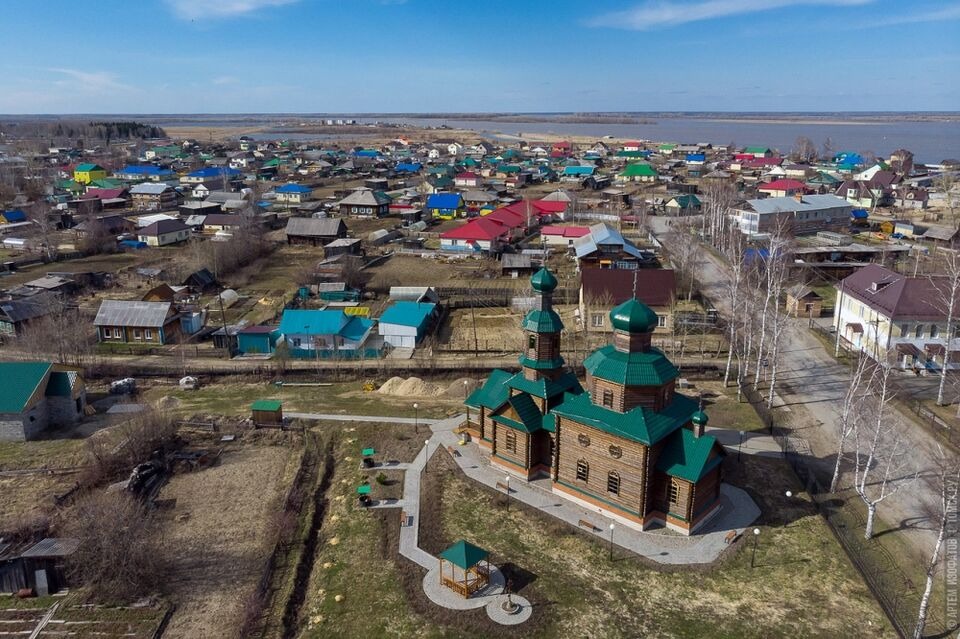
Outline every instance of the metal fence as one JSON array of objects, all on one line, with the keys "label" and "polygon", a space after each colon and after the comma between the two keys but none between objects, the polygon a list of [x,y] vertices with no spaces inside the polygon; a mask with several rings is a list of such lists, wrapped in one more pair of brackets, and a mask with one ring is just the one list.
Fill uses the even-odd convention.
[{"label": "metal fence", "polygon": [[[781,450],[785,458],[811,498],[818,511],[880,605],[899,637],[912,637],[924,584],[914,584],[889,551],[875,539],[864,539],[866,516],[861,508],[845,506],[846,496],[839,493],[831,493],[818,476],[815,469],[809,462],[812,456],[804,439],[792,435],[792,430],[767,408],[764,396],[745,383],[741,388],[743,394],[755,409]],[[927,631],[944,628],[944,621],[935,607],[931,607],[926,624]]]}]

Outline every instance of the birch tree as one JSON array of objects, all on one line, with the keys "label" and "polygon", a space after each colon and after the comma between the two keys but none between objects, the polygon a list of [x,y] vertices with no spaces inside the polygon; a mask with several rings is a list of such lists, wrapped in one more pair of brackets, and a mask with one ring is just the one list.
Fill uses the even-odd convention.
[{"label": "birch tree", "polygon": [[727,329],[728,337],[728,352],[724,375],[724,388],[728,385],[738,334],[738,318],[741,301],[744,275],[743,235],[735,229],[729,233],[734,236],[730,238],[725,256],[730,267],[729,272],[730,276],[725,283],[725,290],[729,302],[730,312]]},{"label": "birch tree", "polygon": [[918,474],[912,470],[912,476],[899,477],[900,473],[909,472],[901,434],[902,426],[900,418],[890,405],[895,395],[891,382],[892,367],[885,363],[878,364],[872,379],[872,390],[873,402],[863,419],[854,421],[853,433],[854,449],[854,489],[867,508],[867,520],[863,537],[868,540],[873,539],[875,518],[878,506],[886,499],[914,480]]},{"label": "birch tree", "polygon": [[841,467],[845,454],[845,446],[857,420],[862,418],[864,405],[866,398],[863,391],[870,386],[870,375],[875,369],[871,359],[861,351],[855,365],[851,370],[850,378],[840,408],[840,427],[838,447],[835,465],[829,489],[830,494],[836,492],[839,481]]},{"label": "birch tree", "polygon": [[939,499],[936,511],[931,514],[931,518],[937,525],[937,539],[926,569],[925,587],[921,600],[913,635],[914,639],[921,639],[925,628],[934,581],[940,562],[940,556],[945,540],[957,536],[956,521],[958,491],[960,487],[960,465],[954,460],[947,460],[941,448],[938,463],[937,483]]},{"label": "birch tree", "polygon": [[944,397],[951,349],[955,329],[957,304],[960,293],[960,253],[952,248],[941,252],[943,257],[938,261],[943,265],[944,274],[940,276],[931,276],[930,281],[936,293],[936,303],[945,314],[945,346],[941,366],[937,397],[937,405],[945,405]]}]

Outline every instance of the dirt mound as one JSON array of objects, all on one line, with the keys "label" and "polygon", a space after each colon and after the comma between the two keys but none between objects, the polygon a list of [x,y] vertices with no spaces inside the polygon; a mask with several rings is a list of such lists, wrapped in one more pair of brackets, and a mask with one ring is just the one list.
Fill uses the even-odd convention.
[{"label": "dirt mound", "polygon": [[385,382],[377,391],[378,393],[387,394],[398,394],[398,388],[406,381],[403,377],[395,376]]},{"label": "dirt mound", "polygon": [[425,381],[417,377],[410,377],[399,386],[397,394],[403,396],[436,397],[442,394],[447,390],[443,386]]},{"label": "dirt mound", "polygon": [[164,410],[172,410],[177,408],[181,406],[181,401],[177,398],[173,396],[168,395],[161,398],[157,401],[157,405],[159,409]]},{"label": "dirt mound", "polygon": [[450,384],[445,391],[445,395],[451,398],[458,399],[464,399],[466,394],[467,395],[480,386],[477,380],[470,378],[459,378]]}]

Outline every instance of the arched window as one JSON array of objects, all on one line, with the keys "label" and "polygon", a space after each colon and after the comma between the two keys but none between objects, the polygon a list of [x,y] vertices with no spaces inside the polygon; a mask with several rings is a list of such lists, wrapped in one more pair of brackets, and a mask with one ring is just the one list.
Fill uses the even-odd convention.
[{"label": "arched window", "polygon": [[931,324],[930,327],[930,332],[929,337],[935,339],[939,337],[939,327],[935,324]]},{"label": "arched window", "polygon": [[517,439],[516,435],[513,431],[507,430],[505,437],[505,446],[507,451],[512,453],[516,453],[517,445]]},{"label": "arched window", "polygon": [[589,471],[589,465],[587,461],[583,459],[577,460],[576,472],[576,476],[577,480],[586,482],[588,481]]},{"label": "arched window", "polygon": [[618,473],[614,471],[610,471],[608,474],[607,483],[607,488],[608,492],[614,495],[619,495],[620,489],[620,477]]},{"label": "arched window", "polygon": [[528,348],[532,349],[536,348],[536,338],[535,334],[530,334],[528,337]]},{"label": "arched window", "polygon": [[677,479],[671,478],[669,490],[669,502],[672,506],[678,504],[679,499],[680,485],[679,481]]}]

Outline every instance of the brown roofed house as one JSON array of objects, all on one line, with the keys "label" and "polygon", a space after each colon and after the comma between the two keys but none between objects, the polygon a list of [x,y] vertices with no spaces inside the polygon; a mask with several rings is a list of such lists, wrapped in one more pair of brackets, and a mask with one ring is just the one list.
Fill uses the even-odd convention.
[{"label": "brown roofed house", "polygon": [[600,269],[592,268],[582,270],[579,303],[580,316],[590,331],[607,332],[612,330],[607,320],[610,310],[621,303],[634,298],[644,303],[655,311],[659,319],[658,331],[670,330],[671,313],[676,293],[676,281],[675,272],[671,269]]}]

